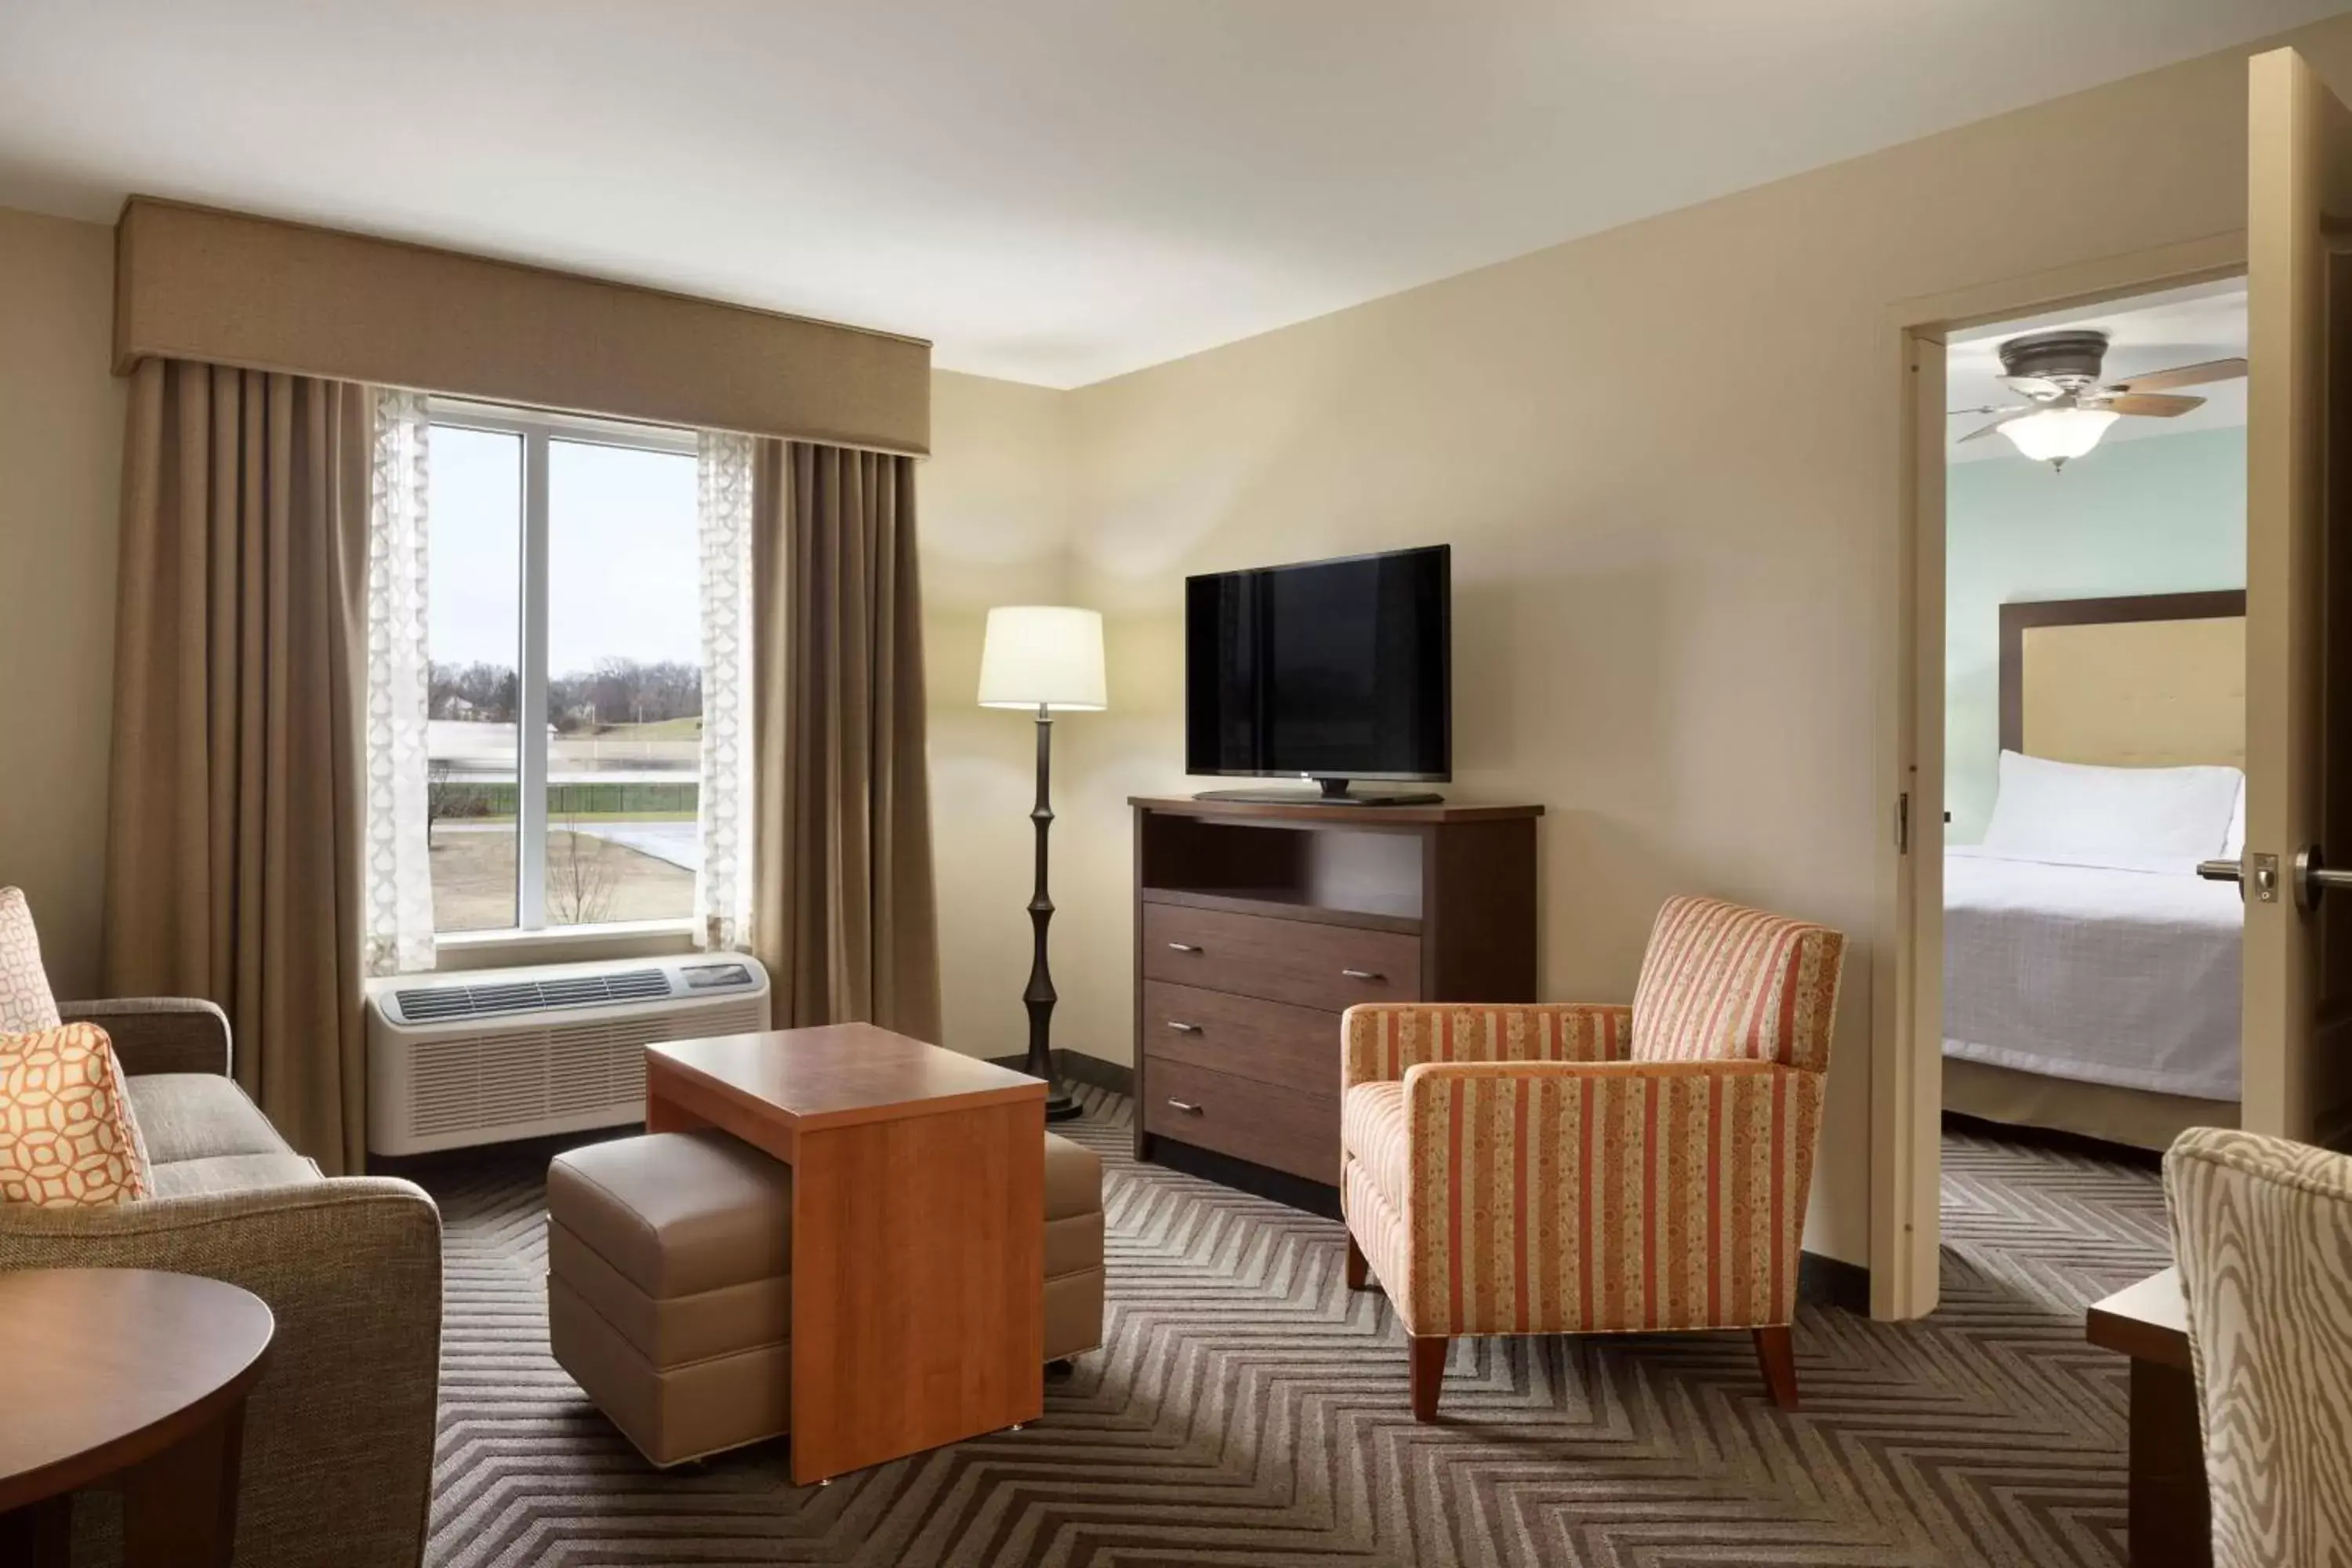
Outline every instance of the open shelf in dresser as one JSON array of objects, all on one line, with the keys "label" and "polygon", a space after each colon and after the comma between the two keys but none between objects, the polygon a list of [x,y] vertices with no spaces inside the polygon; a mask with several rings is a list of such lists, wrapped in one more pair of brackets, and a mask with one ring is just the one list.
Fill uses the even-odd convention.
[{"label": "open shelf in dresser", "polygon": [[1537,805],[1367,806],[1136,798],[1137,1154],[1150,1159],[1164,1142],[1190,1146],[1328,1187],[1339,1180],[1339,1016],[1349,1005],[1372,1001],[1531,1001],[1537,987]]}]

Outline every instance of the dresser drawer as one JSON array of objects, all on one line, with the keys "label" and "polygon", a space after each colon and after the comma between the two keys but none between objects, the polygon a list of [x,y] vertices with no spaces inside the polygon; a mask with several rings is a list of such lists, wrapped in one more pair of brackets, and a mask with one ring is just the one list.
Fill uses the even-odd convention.
[{"label": "dresser drawer", "polygon": [[1157,1057],[1146,1064],[1143,1117],[1146,1131],[1255,1163],[1334,1186],[1339,1179],[1339,1116],[1338,1097],[1297,1090]]},{"label": "dresser drawer", "polygon": [[1359,1003],[1420,1000],[1420,938],[1350,927],[1162,904],[1143,905],[1143,978],[1234,994],[1335,1013]]},{"label": "dresser drawer", "polygon": [[1341,1047],[1339,1015],[1254,997],[1148,980],[1143,985],[1142,1052],[1155,1061],[1172,1060],[1272,1084],[1337,1098],[1341,1087]]}]

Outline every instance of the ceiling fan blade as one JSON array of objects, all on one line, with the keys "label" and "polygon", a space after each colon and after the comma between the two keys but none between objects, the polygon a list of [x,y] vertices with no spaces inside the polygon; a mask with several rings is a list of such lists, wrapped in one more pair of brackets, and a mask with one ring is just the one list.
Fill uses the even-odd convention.
[{"label": "ceiling fan blade", "polygon": [[2021,375],[2000,377],[2003,384],[2021,395],[2038,400],[2053,399],[2062,395],[2065,389],[2060,383],[2042,377]]},{"label": "ceiling fan blade", "polygon": [[1982,405],[1948,410],[1948,416],[1957,416],[1975,415],[2004,416],[2032,411],[2034,405]]},{"label": "ceiling fan blade", "polygon": [[2134,376],[2103,389],[2111,393],[2139,394],[2245,377],[2248,371],[2247,361],[2242,358],[2231,358],[2172,368]]},{"label": "ceiling fan blade", "polygon": [[2137,393],[2105,398],[2102,403],[2103,407],[2120,415],[2161,417],[2179,416],[2204,405],[2207,400],[2201,397]]},{"label": "ceiling fan blade", "polygon": [[1958,438],[1959,443],[1973,441],[1990,435],[1999,430],[2011,421],[2004,417]]}]

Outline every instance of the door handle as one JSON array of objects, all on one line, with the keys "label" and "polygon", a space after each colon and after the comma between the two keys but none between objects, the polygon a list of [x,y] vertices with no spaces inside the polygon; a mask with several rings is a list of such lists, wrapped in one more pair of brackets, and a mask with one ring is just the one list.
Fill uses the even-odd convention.
[{"label": "door handle", "polygon": [[1190,1115],[1200,1115],[1203,1113],[1203,1108],[1200,1105],[1171,1098],[1167,1100],[1168,1105],[1182,1113]]},{"label": "door handle", "polygon": [[1195,1024],[1172,1019],[1167,1021],[1167,1026],[1174,1031],[1186,1034],[1198,1034],[1202,1032],[1202,1027]]},{"label": "door handle", "polygon": [[1202,951],[1200,945],[1171,941],[1165,944],[1169,950],[1182,952],[1199,952]]},{"label": "door handle", "polygon": [[1343,968],[1340,972],[1343,977],[1364,982],[1384,982],[1386,977],[1384,973],[1350,968]]},{"label": "door handle", "polygon": [[[2274,855],[2255,854],[2246,857],[2252,868],[2251,890],[2253,902],[2275,903],[2278,896],[2278,860]],[[2197,875],[2205,879],[2240,884],[2242,895],[2249,886],[2244,867],[2238,860],[2223,858],[2200,860],[2196,868]],[[2297,899],[2306,908],[2315,907],[2321,884],[2306,883],[2298,877]],[[2304,859],[2315,854],[2315,848],[2297,858],[2299,868]],[[2352,877],[2344,878],[2345,885],[2352,885]],[[2314,872],[2319,877],[2342,874]]]},{"label": "door handle", "polygon": [[2306,910],[2318,909],[2325,893],[2331,889],[2352,889],[2352,872],[2325,867],[2320,846],[2314,844],[2300,851],[2295,858],[2295,880],[2297,901]]}]

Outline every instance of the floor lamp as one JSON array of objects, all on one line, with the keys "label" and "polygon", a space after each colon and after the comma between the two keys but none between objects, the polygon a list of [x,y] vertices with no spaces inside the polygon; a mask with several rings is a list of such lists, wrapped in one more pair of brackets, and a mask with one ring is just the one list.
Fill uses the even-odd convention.
[{"label": "floor lamp", "polygon": [[[1028,907],[1034,931],[1033,965],[1024,996],[1030,1026],[1024,1071],[1054,1085],[1050,1050],[1050,1019],[1056,998],[1048,963],[1048,926],[1055,909],[1048,893],[1048,836],[1051,824],[1050,759],[1054,711],[1100,711],[1107,706],[1101,619],[1098,612],[1074,607],[1025,605],[992,608],[987,620],[979,689],[981,707],[1034,710],[1036,728],[1036,793],[1031,818],[1034,826],[1034,887]],[[1055,1088],[1047,1099],[1048,1121],[1077,1117],[1082,1108]]]}]

